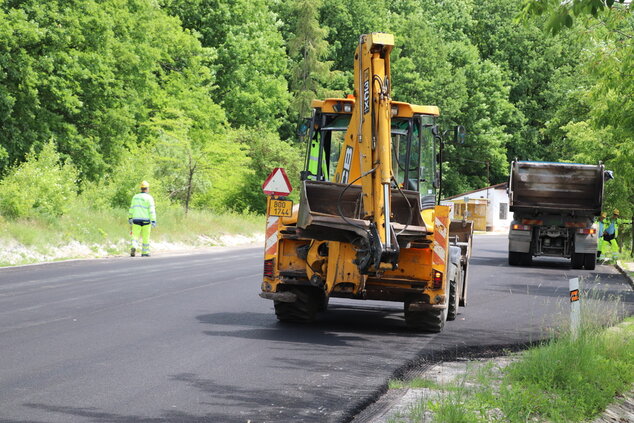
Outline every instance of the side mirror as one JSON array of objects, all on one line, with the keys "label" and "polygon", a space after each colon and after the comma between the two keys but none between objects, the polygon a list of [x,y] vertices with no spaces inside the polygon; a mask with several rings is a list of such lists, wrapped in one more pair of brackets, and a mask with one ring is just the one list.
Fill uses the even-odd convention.
[{"label": "side mirror", "polygon": [[454,135],[453,139],[454,143],[464,144],[465,143],[466,135],[466,130],[464,126],[460,125],[454,127]]},{"label": "side mirror", "polygon": [[614,179],[614,175],[613,171],[609,170],[605,170],[607,171],[604,171],[604,182],[607,181]]},{"label": "side mirror", "polygon": [[440,173],[437,171],[434,178],[433,185],[434,188],[437,189],[440,187]]}]

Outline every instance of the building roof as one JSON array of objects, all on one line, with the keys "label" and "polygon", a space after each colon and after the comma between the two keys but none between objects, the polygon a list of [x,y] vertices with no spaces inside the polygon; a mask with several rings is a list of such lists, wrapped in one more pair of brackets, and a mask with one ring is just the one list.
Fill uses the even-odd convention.
[{"label": "building roof", "polygon": [[448,197],[443,198],[442,200],[450,200],[468,195],[484,191],[491,189],[498,189],[503,190],[501,189],[506,189],[508,185],[508,182],[504,182],[499,184],[493,185],[475,190],[463,193]]}]

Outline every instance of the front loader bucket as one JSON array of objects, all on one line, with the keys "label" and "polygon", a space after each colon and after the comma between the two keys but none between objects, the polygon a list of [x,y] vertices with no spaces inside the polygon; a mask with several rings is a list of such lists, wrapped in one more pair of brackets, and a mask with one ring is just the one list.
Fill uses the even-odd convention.
[{"label": "front loader bucket", "polygon": [[[349,242],[360,236],[367,239],[371,222],[363,218],[365,214],[363,208],[361,186],[307,180],[302,182],[299,212],[297,226],[303,230],[305,236],[316,239]],[[400,191],[392,188],[392,199],[391,204],[392,216],[391,220],[393,228],[401,243],[400,237],[409,239],[425,237],[428,233],[421,216],[419,193],[414,191]]]}]

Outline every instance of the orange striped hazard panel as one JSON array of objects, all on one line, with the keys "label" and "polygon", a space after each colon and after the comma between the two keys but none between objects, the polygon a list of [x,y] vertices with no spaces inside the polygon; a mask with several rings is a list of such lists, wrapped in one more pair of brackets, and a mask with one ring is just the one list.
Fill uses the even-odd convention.
[{"label": "orange striped hazard panel", "polygon": [[446,263],[447,251],[446,249],[448,236],[448,229],[449,217],[445,216],[436,216],[435,221],[434,244],[432,258],[432,263],[436,265],[443,265]]},{"label": "orange striped hazard panel", "polygon": [[265,237],[265,255],[274,255],[277,253],[278,235],[278,230],[280,221],[280,217],[274,216],[268,216],[267,219]]}]

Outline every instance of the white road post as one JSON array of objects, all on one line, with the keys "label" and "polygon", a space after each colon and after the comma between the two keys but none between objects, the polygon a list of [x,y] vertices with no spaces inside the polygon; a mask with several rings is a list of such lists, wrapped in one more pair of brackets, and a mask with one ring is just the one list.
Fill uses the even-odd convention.
[{"label": "white road post", "polygon": [[578,278],[569,279],[570,300],[571,304],[571,313],[570,317],[572,338],[577,339],[579,332],[581,320],[580,311],[580,301],[579,280]]}]

